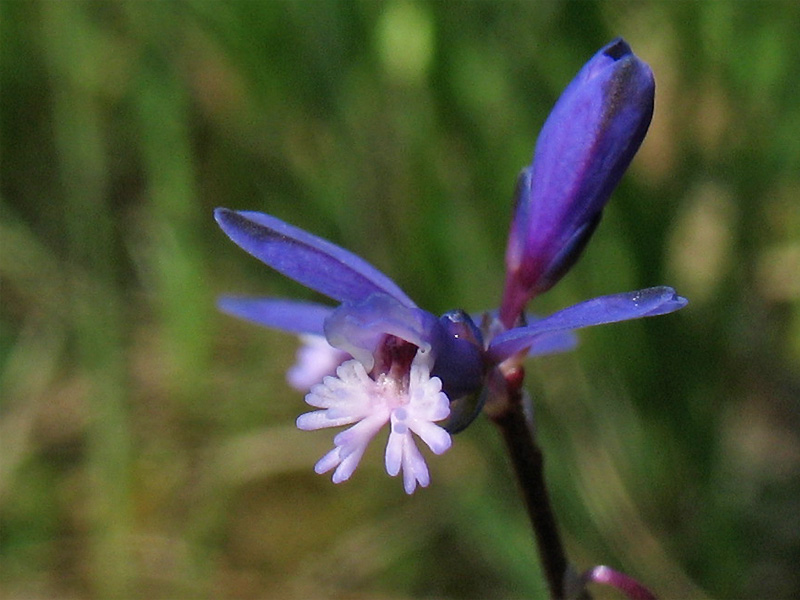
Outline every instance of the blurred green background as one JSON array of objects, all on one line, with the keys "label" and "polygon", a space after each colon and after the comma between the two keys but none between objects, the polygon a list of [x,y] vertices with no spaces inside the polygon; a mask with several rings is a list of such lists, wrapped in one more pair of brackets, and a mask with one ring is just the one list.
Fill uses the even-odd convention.
[{"label": "blurred green background", "polygon": [[579,351],[532,362],[528,373],[547,459],[547,474],[571,559],[581,569],[603,562],[631,573],[664,597],[789,598],[800,595],[800,107],[800,4],[793,2],[206,2],[1,1],[0,5],[1,189],[0,208],[0,519],[0,586],[3,598],[541,598],[545,596],[528,525],[498,434],[482,419],[457,438],[451,451],[430,461],[433,484],[409,498],[382,470],[381,444],[375,444],[352,480],[338,487],[311,469],[332,442],[330,432],[302,433],[292,426],[305,404],[283,381],[297,347],[293,338],[219,315],[213,303],[224,292],[316,298],[240,251],[215,227],[214,206],[266,211],[346,246],[378,265],[429,311],[496,307],[503,279],[502,258],[516,173],[529,161],[537,132],[560,91],[597,48],[621,34],[657,74],[656,114],[649,136],[607,209],[604,221],[577,268],[531,308],[543,313],[598,295],[669,283],[692,301],[676,315],[584,331]]}]

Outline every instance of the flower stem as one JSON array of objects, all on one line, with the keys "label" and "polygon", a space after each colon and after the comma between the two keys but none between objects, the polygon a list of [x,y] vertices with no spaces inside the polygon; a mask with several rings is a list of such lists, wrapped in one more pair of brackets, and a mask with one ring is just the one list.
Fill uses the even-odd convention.
[{"label": "flower stem", "polygon": [[535,440],[533,424],[526,413],[524,392],[516,385],[507,385],[504,401],[496,403],[487,411],[488,415],[500,430],[509,453],[534,532],[538,552],[549,591],[550,598],[555,600],[565,598],[565,586],[569,567],[547,489],[544,474],[544,461],[542,452]]}]

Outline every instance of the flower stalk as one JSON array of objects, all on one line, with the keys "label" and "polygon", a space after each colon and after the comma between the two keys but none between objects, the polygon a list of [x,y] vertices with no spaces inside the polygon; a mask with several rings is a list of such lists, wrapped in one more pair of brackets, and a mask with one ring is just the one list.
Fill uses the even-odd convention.
[{"label": "flower stalk", "polygon": [[543,453],[536,439],[529,398],[521,386],[525,374],[521,367],[514,367],[504,377],[498,372],[498,379],[492,401],[486,403],[485,413],[498,428],[506,446],[532,527],[544,577],[547,584],[550,598],[560,599],[565,597],[565,583],[569,567],[545,479]]}]

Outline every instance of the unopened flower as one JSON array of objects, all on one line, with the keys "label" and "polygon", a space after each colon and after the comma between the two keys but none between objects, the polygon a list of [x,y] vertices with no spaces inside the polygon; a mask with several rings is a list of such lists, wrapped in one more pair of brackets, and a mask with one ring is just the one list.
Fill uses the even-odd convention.
[{"label": "unopened flower", "polygon": [[507,279],[500,317],[507,327],[514,325],[528,299],[551,288],[576,261],[598,224],[604,207],[645,136],[653,113],[654,81],[650,68],[634,55],[625,40],[617,39],[600,50],[581,70],[561,95],[540,132],[531,165],[522,171],[517,183],[515,207],[506,254]]}]

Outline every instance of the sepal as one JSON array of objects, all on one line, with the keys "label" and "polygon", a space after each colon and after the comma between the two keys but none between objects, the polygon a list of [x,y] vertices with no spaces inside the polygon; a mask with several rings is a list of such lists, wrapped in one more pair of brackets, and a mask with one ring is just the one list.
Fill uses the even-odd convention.
[{"label": "sepal", "polygon": [[540,336],[555,332],[572,330],[597,325],[666,314],[679,310],[689,303],[686,299],[678,295],[672,287],[660,286],[637,291],[598,297],[572,306],[557,312],[526,327],[518,327],[499,334],[489,343],[488,354],[491,361],[497,363],[535,344]]},{"label": "sepal", "polygon": [[217,222],[230,239],[246,251],[279,272],[305,286],[340,302],[360,302],[376,292],[391,296],[404,306],[415,307],[413,301],[389,278],[360,257],[330,242],[264,213],[217,208],[214,213]]}]

